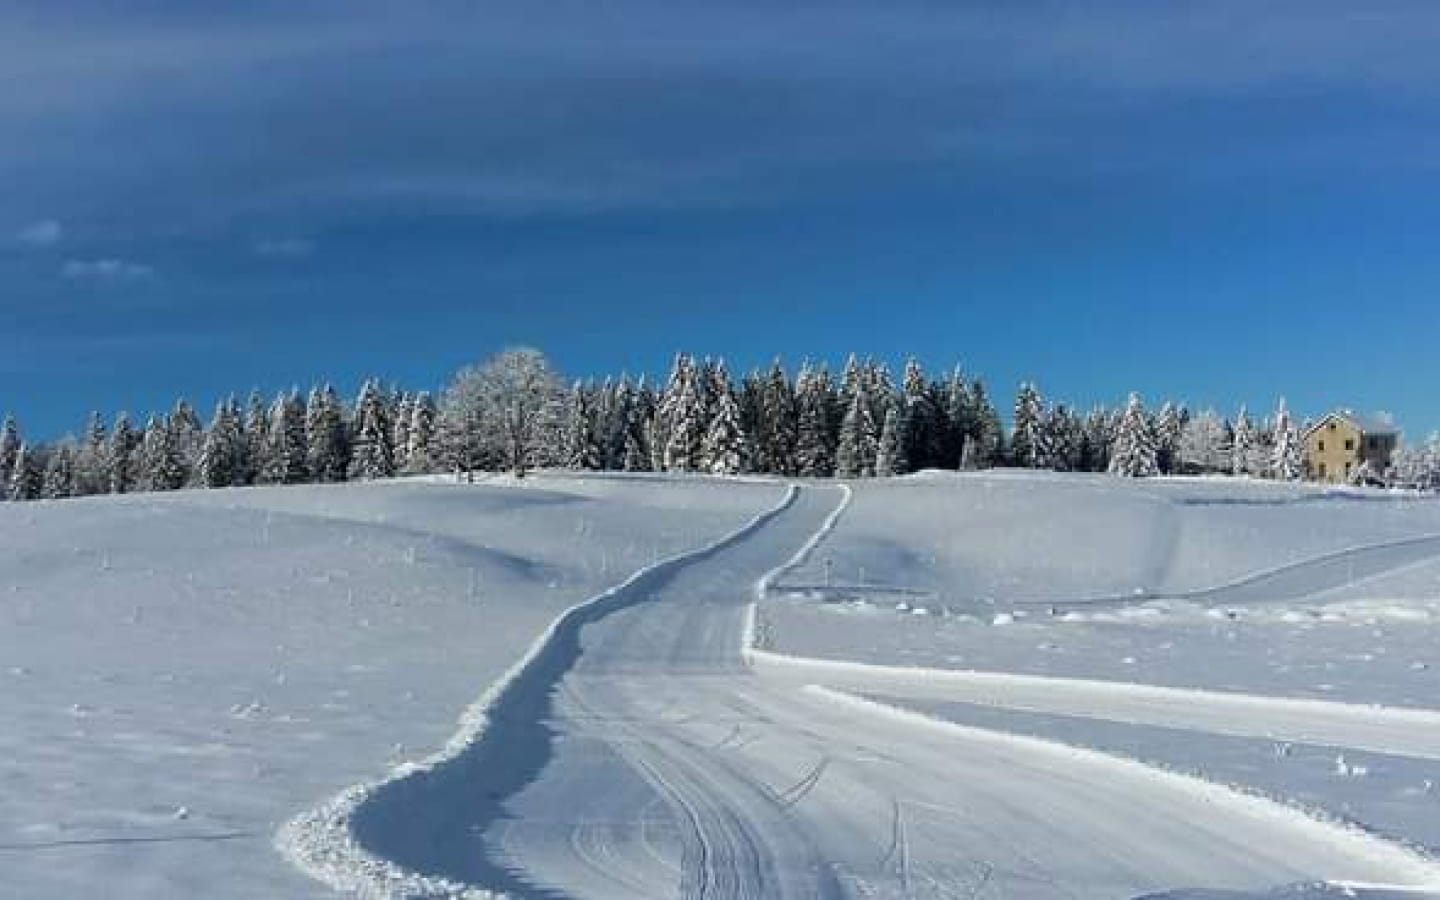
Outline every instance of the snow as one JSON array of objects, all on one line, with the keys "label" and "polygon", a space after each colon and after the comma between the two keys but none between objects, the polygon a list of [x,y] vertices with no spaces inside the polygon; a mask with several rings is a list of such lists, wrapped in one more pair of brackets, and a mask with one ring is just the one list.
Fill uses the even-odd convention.
[{"label": "snow", "polygon": [[[1219,479],[1126,480],[1006,472],[962,475],[931,473],[895,481],[856,484],[851,510],[802,567],[780,582],[759,614],[756,629],[767,651],[754,654],[758,670],[830,687],[962,726],[1027,735],[1135,759],[1301,808],[1307,815],[1351,824],[1398,842],[1440,852],[1435,762],[1440,756],[1440,680],[1434,671],[1440,618],[1440,506],[1430,497]],[[927,596],[937,615],[920,618],[896,612],[895,591]],[[831,571],[865,576],[817,588],[820,567],[827,560]]]},{"label": "snow", "polygon": [[663,476],[498,476],[470,486],[429,478],[339,486],[224,490],[0,506],[0,837],[6,889],[20,896],[329,897],[331,887],[364,896],[783,897],[1390,898],[1440,891],[1440,682],[1440,504],[1424,497],[1223,479],[1129,479],[994,471],[838,484]]},{"label": "snow", "polygon": [[555,476],[464,485],[410,481],[323,487],[242,489],[0,506],[0,796],[0,835],[7,895],[22,897],[109,896],[312,897],[324,891],[273,852],[272,835],[282,822],[338,791],[443,745],[461,711],[507,670],[563,609],[628,577],[638,567],[704,544],[736,527],[782,496],[777,484],[666,478],[571,478]]}]

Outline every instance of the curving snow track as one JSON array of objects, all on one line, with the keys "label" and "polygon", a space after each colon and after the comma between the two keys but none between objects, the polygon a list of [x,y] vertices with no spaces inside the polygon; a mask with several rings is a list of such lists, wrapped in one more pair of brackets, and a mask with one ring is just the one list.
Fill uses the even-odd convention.
[{"label": "curving snow track", "polygon": [[1405,849],[1258,798],[1097,752],[930,720],[815,687],[793,673],[752,669],[741,650],[755,584],[812,541],[841,497],[835,489],[808,487],[759,527],[639,587],[641,593],[559,639],[564,663],[518,677],[497,702],[486,740],[507,753],[467,764],[465,754],[436,768],[433,787],[376,792],[357,810],[354,832],[368,854],[415,870],[443,893],[459,885],[495,886],[515,895],[582,898],[765,898],[892,897],[1119,898],[1190,889],[1256,891],[1318,879],[1402,885],[1440,884],[1440,868]]}]

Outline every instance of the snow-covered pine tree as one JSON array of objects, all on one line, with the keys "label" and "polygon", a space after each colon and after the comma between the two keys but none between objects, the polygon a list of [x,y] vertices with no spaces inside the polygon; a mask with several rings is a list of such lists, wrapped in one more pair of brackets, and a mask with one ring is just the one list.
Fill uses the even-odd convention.
[{"label": "snow-covered pine tree", "polygon": [[645,415],[646,406],[636,399],[629,407],[625,435],[624,454],[621,466],[622,470],[628,472],[646,472],[652,470],[653,454],[650,447],[650,436],[652,432],[653,417]]},{"label": "snow-covered pine tree", "polygon": [[875,425],[875,435],[877,440],[888,406],[896,394],[896,388],[888,364],[868,359],[863,369],[864,374],[861,390],[869,405],[870,416]]},{"label": "snow-covered pine tree", "polygon": [[[697,363],[695,377],[700,398],[701,414],[701,420],[706,431],[713,415],[715,402],[714,386],[717,361],[707,356]],[[702,432],[702,445],[704,437]]]},{"label": "snow-covered pine tree", "polygon": [[1270,462],[1270,473],[1272,477],[1284,481],[1297,481],[1304,475],[1303,448],[1298,432],[1291,419],[1285,399],[1281,397],[1275,414]]},{"label": "snow-covered pine tree", "polygon": [[394,407],[394,417],[391,423],[391,444],[393,455],[394,472],[408,471],[408,454],[410,445],[409,430],[412,422],[415,399],[414,395],[407,393],[400,393]]},{"label": "snow-covered pine tree", "polygon": [[975,445],[973,460],[975,468],[988,469],[1000,464],[1006,453],[1003,427],[997,411],[989,399],[983,382],[978,379],[972,383],[971,389],[972,413],[973,413],[971,439]]},{"label": "snow-covered pine tree", "polygon": [[312,385],[307,398],[306,407],[305,428],[307,447],[307,470],[311,481],[325,481],[321,473],[324,460],[322,453],[318,452],[317,439],[321,432],[320,420],[324,413],[324,408],[320,388]]},{"label": "snow-covered pine tree", "polygon": [[1041,466],[1044,454],[1042,427],[1044,418],[1044,406],[1038,391],[1032,383],[1023,382],[1018,390],[1014,411],[1014,423],[1010,445],[1010,457],[1013,465],[1024,468],[1037,468]]},{"label": "snow-covered pine tree", "polygon": [[1111,474],[1129,477],[1147,477],[1157,474],[1155,441],[1151,424],[1138,394],[1131,393],[1119,424],[1112,450],[1109,468]]},{"label": "snow-covered pine tree", "polygon": [[1172,474],[1178,470],[1180,441],[1184,423],[1180,409],[1167,399],[1157,416],[1154,428],[1155,432],[1158,471],[1162,474]]},{"label": "snow-covered pine tree", "polygon": [[599,436],[602,449],[602,468],[611,471],[622,470],[624,465],[626,428],[628,417],[628,407],[632,400],[628,375],[622,375],[618,382],[607,377],[602,385],[597,417]]},{"label": "snow-covered pine tree", "polygon": [[305,432],[305,404],[300,398],[299,391],[295,390],[288,394],[278,394],[271,406],[266,433],[266,444],[261,464],[260,481],[270,484],[292,484],[305,482],[309,476],[306,458],[308,451]]},{"label": "snow-covered pine tree", "polygon": [[599,471],[609,471],[617,468],[615,448],[612,443],[615,405],[618,399],[614,380],[609,376],[605,376],[593,389],[592,397],[593,403],[592,415],[597,449],[597,463]]},{"label": "snow-covered pine tree", "polygon": [[1064,404],[1057,404],[1044,412],[1040,430],[1039,450],[1041,467],[1058,471],[1073,471],[1078,468],[1082,439],[1080,424]]},{"label": "snow-covered pine tree", "polygon": [[428,391],[421,391],[414,399],[411,409],[411,421],[407,433],[409,443],[406,453],[406,472],[421,474],[434,472],[437,464],[436,455],[436,431],[438,412],[434,399]]},{"label": "snow-covered pine tree", "polygon": [[902,382],[903,413],[897,417],[905,427],[900,437],[900,455],[906,463],[905,471],[938,467],[942,440],[940,412],[935,405],[931,385],[918,361],[912,357],[906,361]]},{"label": "snow-covered pine tree", "polygon": [[108,468],[108,440],[105,425],[98,412],[92,412],[87,422],[82,442],[78,447],[74,461],[74,496],[85,496],[106,493],[109,488],[107,472]]},{"label": "snow-covered pine tree", "polygon": [[17,423],[13,416],[7,415],[0,429],[0,490],[5,499],[9,498],[11,482],[15,469],[22,444]]},{"label": "snow-covered pine tree", "polygon": [[797,378],[796,404],[797,417],[796,466],[798,475],[809,477],[829,477],[835,470],[834,449],[835,438],[831,430],[833,396],[834,388],[827,369],[811,369],[808,365],[803,367]]},{"label": "snow-covered pine tree", "polygon": [[388,418],[388,403],[377,381],[372,379],[365,382],[356,403],[352,429],[353,439],[349,473],[352,478],[369,480],[392,477],[395,471],[393,449],[390,444],[392,432]]},{"label": "snow-covered pine tree", "polygon": [[839,397],[841,408],[839,417],[842,421],[851,408],[855,396],[862,388],[865,379],[865,375],[860,362],[856,355],[852,353],[848,356],[840,378]]},{"label": "snow-covered pine tree", "polygon": [[51,448],[46,461],[42,481],[41,497],[45,499],[64,499],[76,496],[76,464],[78,452],[74,444],[67,441]]},{"label": "snow-covered pine tree", "polygon": [[692,472],[702,469],[701,452],[706,430],[704,398],[695,362],[687,354],[677,354],[675,366],[657,412],[657,424],[664,442],[662,457],[662,468],[667,471]]},{"label": "snow-covered pine tree", "polygon": [[895,398],[889,405],[885,415],[876,450],[874,473],[877,477],[889,477],[907,473],[909,469],[905,439],[908,428],[907,418],[909,407],[905,397]]},{"label": "snow-covered pine tree", "polygon": [[201,486],[208,488],[220,488],[232,486],[237,483],[237,447],[242,439],[238,422],[232,420],[230,406],[222,402],[217,404],[209,426],[206,431],[198,464],[199,479]]},{"label": "snow-covered pine tree", "polygon": [[972,399],[968,385],[958,364],[953,371],[945,387],[946,429],[941,454],[941,466],[946,467],[966,468],[964,463],[969,446],[970,464],[974,465],[974,442],[971,436],[975,427]]},{"label": "snow-covered pine tree", "polygon": [[1231,473],[1236,476],[1254,474],[1253,466],[1256,438],[1253,424],[1245,407],[1242,404],[1235,424],[1231,444],[1231,456],[1230,465]]},{"label": "snow-covered pine tree", "polygon": [[764,376],[761,386],[758,431],[754,436],[755,467],[758,471],[782,475],[792,475],[795,471],[795,450],[798,437],[798,424],[794,392],[780,360],[776,359]]},{"label": "snow-covered pine tree", "polygon": [[836,476],[844,478],[868,477],[874,474],[876,457],[878,450],[878,439],[870,405],[863,390],[857,390],[852,395],[850,407],[841,423],[836,454]]},{"label": "snow-covered pine tree", "polygon": [[[933,379],[927,382],[926,390],[928,405],[932,415],[932,426],[929,442],[929,460],[926,468],[958,468],[958,452],[953,459],[948,453],[949,443],[953,431],[949,416],[948,397],[949,399],[949,382]],[[920,468],[912,458],[910,462],[912,471],[916,471]]]},{"label": "snow-covered pine tree", "polygon": [[1267,417],[1256,431],[1256,445],[1253,453],[1252,472],[1260,477],[1268,478],[1273,476],[1273,464],[1276,435],[1273,418]]},{"label": "snow-covered pine tree", "polygon": [[332,385],[326,383],[322,388],[312,389],[306,409],[305,426],[307,476],[313,481],[328,483],[344,481],[348,475],[350,462],[349,436],[343,407],[338,395]]},{"label": "snow-covered pine tree", "polygon": [[733,475],[742,472],[748,453],[747,438],[741,423],[738,403],[724,363],[720,360],[712,370],[710,394],[713,398],[711,418],[702,449],[702,462],[704,470],[716,475]]},{"label": "snow-covered pine tree", "polygon": [[567,404],[565,467],[574,470],[600,470],[603,463],[603,451],[598,422],[598,396],[593,386],[576,381],[572,387]]},{"label": "snow-covered pine tree", "polygon": [[155,486],[156,479],[153,469],[159,465],[158,461],[165,452],[166,428],[162,417],[152,413],[148,417],[145,425],[141,432],[136,455],[136,471],[135,488],[141,491],[153,491],[162,489]]},{"label": "snow-covered pine tree", "polygon": [[203,442],[203,426],[198,416],[186,399],[180,398],[176,403],[166,422],[175,446],[175,453],[182,473],[179,487],[198,483],[197,465]]},{"label": "snow-covered pine tree", "polygon": [[108,444],[106,476],[108,480],[108,492],[118,494],[127,493],[135,489],[139,482],[138,463],[136,451],[140,443],[140,438],[131,423],[127,413],[121,412],[116,416],[110,435]]},{"label": "snow-covered pine tree", "polygon": [[44,487],[42,454],[38,448],[22,443],[17,449],[16,457],[11,470],[11,476],[8,486],[8,498],[13,501],[28,501],[40,498]]},{"label": "snow-covered pine tree", "polygon": [[656,471],[663,471],[667,468],[665,460],[666,448],[669,442],[671,430],[670,420],[672,409],[683,389],[682,382],[690,377],[689,373],[692,363],[689,355],[678,351],[673,360],[670,372],[664,387],[660,389],[655,399],[655,409],[649,425],[648,442],[652,451],[651,468]]},{"label": "snow-covered pine tree", "polygon": [[272,407],[268,406],[257,388],[249,395],[243,430],[246,438],[247,450],[246,456],[247,462],[244,473],[244,484],[255,484],[265,480],[264,472],[268,458],[270,446],[269,430]]},{"label": "snow-covered pine tree", "polygon": [[736,393],[736,400],[739,411],[741,427],[749,438],[749,458],[746,462],[747,471],[764,472],[761,446],[764,439],[766,428],[764,420],[765,375],[759,369],[753,369],[741,377]]},{"label": "snow-covered pine tree", "polygon": [[643,374],[633,388],[627,379],[622,381],[620,390],[621,398],[617,407],[617,418],[623,414],[623,447],[619,464],[620,470],[628,472],[641,472],[652,471],[654,455],[650,444],[653,433],[656,403],[653,394]]},{"label": "snow-covered pine tree", "polygon": [[1104,407],[1093,407],[1086,416],[1080,428],[1080,443],[1078,469],[1084,472],[1107,472],[1113,438],[1110,426],[1111,417]]},{"label": "snow-covered pine tree", "polygon": [[141,447],[141,456],[143,476],[140,483],[148,491],[167,491],[178,490],[186,485],[187,473],[180,447],[180,434],[187,433],[188,423],[174,424],[170,416],[160,417],[152,415],[147,424]]}]

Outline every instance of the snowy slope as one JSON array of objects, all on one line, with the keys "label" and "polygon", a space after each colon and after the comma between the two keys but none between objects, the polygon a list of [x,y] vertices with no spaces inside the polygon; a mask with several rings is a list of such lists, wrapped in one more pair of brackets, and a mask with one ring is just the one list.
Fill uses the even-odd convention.
[{"label": "snowy slope", "polygon": [[807,487],[792,502],[725,542],[609,598],[577,628],[560,627],[539,658],[492,701],[486,729],[454,754],[371,793],[352,815],[355,840],[365,851],[348,886],[373,885],[387,896],[436,896],[494,887],[516,896],[634,897],[949,897],[989,892],[1013,898],[1132,896],[1189,889],[1239,889],[1257,895],[1277,886],[1323,879],[1416,886],[1440,884],[1440,867],[1403,846],[1213,783],[1061,743],[939,722],[814,687],[770,666],[750,669],[740,637],[747,633],[753,588],[821,533],[841,497],[835,488]]},{"label": "snowy slope", "polygon": [[106,896],[329,896],[327,884],[367,896],[694,897],[1323,898],[1349,883],[1374,900],[1440,889],[1440,865],[1430,855],[1440,724],[1433,673],[1437,507],[1426,501],[1258,484],[1148,482],[1001,473],[909,478],[845,488],[698,479],[552,476],[471,486],[424,482],[216,492],[0,507],[0,722],[0,853],[17,896],[62,897],[103,889]]},{"label": "snowy slope", "polygon": [[[1440,619],[1440,503],[1431,498],[1250,482],[1189,480],[1124,481],[1110,478],[1011,472],[960,476],[936,474],[858,485],[851,510],[804,567],[788,576],[762,618],[768,639],[797,654],[912,665],[996,669],[1424,706],[1440,695],[1440,663],[1433,638]],[[824,587],[829,560],[831,587]]]},{"label": "snowy slope", "polygon": [[[970,727],[1023,734],[1133,757],[1301,806],[1436,851],[1440,744],[1440,555],[1434,499],[1363,492],[1329,494],[1306,487],[1213,481],[1133,481],[999,473],[969,476],[938,475],[857,485],[853,507],[804,568],[785,578],[760,613],[759,638],[771,650],[755,660],[761,674],[832,687]],[[865,560],[865,584],[841,579]],[[970,583],[986,585],[985,596],[967,592]],[[828,557],[833,583],[823,585]]]},{"label": "snowy slope", "polygon": [[311,803],[443,744],[461,711],[507,669],[560,611],[659,558],[709,542],[771,505],[783,494],[779,485],[658,478],[565,478],[556,476],[474,486],[416,482],[202,492],[0,506],[0,853],[4,861],[3,897],[70,897],[102,890],[106,897],[303,897],[329,894],[283,861],[270,847],[275,827]]},{"label": "snowy slope", "polygon": [[850,515],[822,552],[790,577],[798,585],[823,585],[825,558],[832,560],[832,584],[909,588],[958,610],[986,607],[990,601],[1051,603],[1147,593],[1166,596],[1227,583],[1261,571],[1347,549],[1440,533],[1440,499],[1350,491],[1327,492],[1311,486],[1225,480],[1183,479],[1121,482],[1106,476],[1001,471],[965,474],[930,472],[911,477],[858,484]]}]

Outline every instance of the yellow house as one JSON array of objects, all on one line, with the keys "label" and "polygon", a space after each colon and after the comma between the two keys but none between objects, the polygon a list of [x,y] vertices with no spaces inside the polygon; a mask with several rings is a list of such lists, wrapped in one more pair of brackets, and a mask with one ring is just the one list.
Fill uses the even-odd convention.
[{"label": "yellow house", "polygon": [[1369,463],[1370,469],[1378,476],[1389,468],[1392,455],[1398,443],[1398,432],[1393,423],[1381,418],[1361,416],[1347,410],[1336,410],[1323,417],[1307,429],[1303,436],[1307,474],[1312,480],[1344,484],[1361,464]]}]

